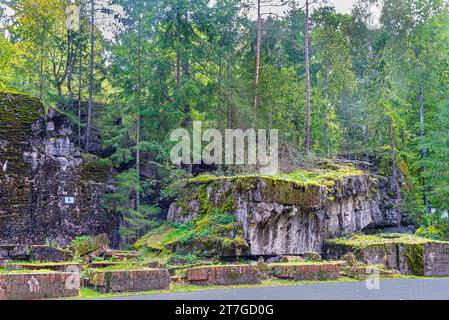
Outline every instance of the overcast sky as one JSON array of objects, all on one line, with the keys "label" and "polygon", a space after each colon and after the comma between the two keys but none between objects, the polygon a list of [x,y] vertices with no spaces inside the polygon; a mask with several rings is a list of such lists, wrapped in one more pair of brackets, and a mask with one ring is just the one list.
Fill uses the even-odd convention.
[{"label": "overcast sky", "polygon": [[[327,0],[327,5],[333,5],[337,12],[346,13],[351,13],[351,9],[358,0]],[[98,17],[100,22],[100,27],[107,38],[112,38],[113,34],[111,33],[110,28],[111,24],[113,24],[111,17],[106,17]],[[263,13],[273,12],[281,15],[287,7],[283,8],[284,7],[263,7],[262,10]],[[305,0],[297,0],[298,5],[302,6],[305,2]],[[97,3],[100,5],[104,4],[105,0],[97,0]],[[272,0],[272,4],[279,4],[281,0]],[[111,8],[115,11],[122,11],[116,5],[115,8]],[[7,14],[13,14],[12,10],[7,10]],[[255,11],[254,13],[254,19],[255,17]]]},{"label": "overcast sky", "polygon": [[348,13],[350,13],[353,6],[356,2],[356,0],[332,0],[331,3],[331,4],[335,6],[337,12]]}]

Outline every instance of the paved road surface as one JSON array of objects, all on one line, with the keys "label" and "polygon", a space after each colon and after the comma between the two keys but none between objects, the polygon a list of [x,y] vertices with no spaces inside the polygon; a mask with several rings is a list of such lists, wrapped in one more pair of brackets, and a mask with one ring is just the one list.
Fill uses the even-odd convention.
[{"label": "paved road surface", "polygon": [[292,286],[261,287],[218,290],[211,290],[192,292],[165,294],[157,294],[107,298],[111,299],[142,300],[286,300],[372,300],[420,300],[433,299],[449,300],[449,279],[445,278],[439,279],[431,278],[433,279],[404,279],[384,280],[380,281],[380,289],[376,290],[368,290],[366,286],[365,282],[346,282],[313,284]]}]

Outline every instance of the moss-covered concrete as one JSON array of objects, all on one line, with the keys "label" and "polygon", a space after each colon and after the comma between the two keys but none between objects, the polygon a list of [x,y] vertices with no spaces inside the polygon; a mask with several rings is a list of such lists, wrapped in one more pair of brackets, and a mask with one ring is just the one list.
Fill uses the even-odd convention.
[{"label": "moss-covered concrete", "polygon": [[403,274],[411,274],[420,276],[425,274],[425,268],[427,264],[428,269],[432,269],[432,262],[426,262],[425,257],[426,253],[425,248],[432,244],[437,244],[445,246],[449,252],[449,242],[437,241],[420,237],[410,234],[392,234],[364,235],[357,234],[346,237],[328,240],[326,243],[326,254],[328,258],[339,258],[344,254],[348,252],[354,253],[358,259],[368,263],[378,264],[382,264],[391,269],[397,269]]}]

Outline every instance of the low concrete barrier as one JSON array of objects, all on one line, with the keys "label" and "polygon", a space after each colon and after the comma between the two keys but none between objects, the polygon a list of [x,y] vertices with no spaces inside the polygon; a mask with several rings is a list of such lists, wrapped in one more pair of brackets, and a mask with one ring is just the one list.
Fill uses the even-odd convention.
[{"label": "low concrete barrier", "polygon": [[291,264],[280,264],[270,264],[272,275],[278,278],[284,279],[303,280],[331,280],[339,278],[341,263],[323,263]]},{"label": "low concrete barrier", "polygon": [[69,273],[50,272],[46,273],[6,273],[0,274],[0,300],[30,300],[50,298],[70,297],[79,296],[79,286],[80,288],[79,274]]},{"label": "low concrete barrier", "polygon": [[186,280],[194,284],[207,285],[227,285],[250,284],[257,284],[261,282],[257,267],[250,265],[227,265],[225,266],[211,266],[190,268],[186,270]]},{"label": "low concrete barrier", "polygon": [[119,270],[115,271],[91,270],[89,273],[89,285],[102,293],[135,292],[140,292],[152,290],[161,290],[169,288],[170,280],[170,276],[167,269],[143,269],[141,270]]}]

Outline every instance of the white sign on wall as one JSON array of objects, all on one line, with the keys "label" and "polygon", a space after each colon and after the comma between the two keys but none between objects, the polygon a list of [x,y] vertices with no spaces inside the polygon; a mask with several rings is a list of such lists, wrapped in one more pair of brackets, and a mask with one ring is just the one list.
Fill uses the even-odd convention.
[{"label": "white sign on wall", "polygon": [[65,204],[74,204],[75,202],[75,198],[73,197],[65,197],[64,200]]}]

